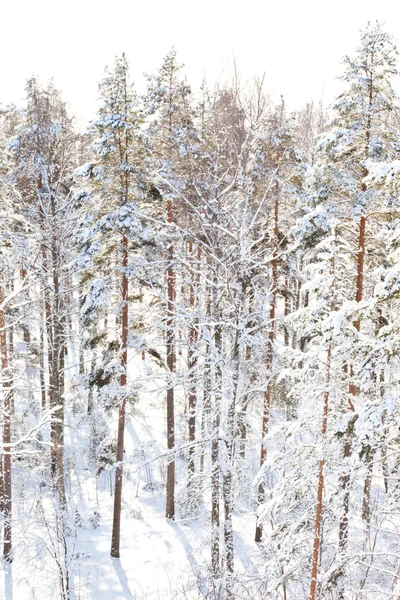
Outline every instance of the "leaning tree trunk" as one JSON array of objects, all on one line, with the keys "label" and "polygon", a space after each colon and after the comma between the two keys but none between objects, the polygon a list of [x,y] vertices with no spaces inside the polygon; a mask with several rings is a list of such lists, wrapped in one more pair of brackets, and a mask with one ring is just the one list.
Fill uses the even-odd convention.
[{"label": "leaning tree trunk", "polygon": [[12,488],[11,440],[11,423],[12,397],[13,393],[11,372],[9,364],[7,346],[7,340],[5,324],[5,317],[3,305],[4,299],[4,293],[3,288],[0,288],[0,344],[2,375],[2,384],[4,396],[3,433],[4,454],[3,461],[3,520],[3,558],[8,562],[12,562]]},{"label": "leaning tree trunk", "polygon": [[128,260],[128,239],[124,234],[122,237],[122,309],[121,320],[122,324],[121,335],[121,365],[122,371],[120,379],[120,385],[122,393],[122,399],[120,402],[118,420],[117,447],[114,500],[113,525],[112,529],[111,556],[115,558],[120,558],[120,538],[121,518],[123,471],[125,419],[127,395],[126,389],[127,381],[128,341],[128,278],[127,274]]}]

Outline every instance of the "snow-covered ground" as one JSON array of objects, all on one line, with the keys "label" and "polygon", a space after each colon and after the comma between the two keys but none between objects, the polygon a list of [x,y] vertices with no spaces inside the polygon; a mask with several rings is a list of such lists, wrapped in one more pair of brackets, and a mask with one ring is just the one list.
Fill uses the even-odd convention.
[{"label": "snow-covered ground", "polygon": [[[66,422],[65,455],[67,492],[72,509],[71,519],[75,520],[68,538],[68,550],[71,579],[71,600],[154,600],[214,598],[224,597],[210,592],[210,510],[209,479],[205,478],[202,503],[195,517],[188,517],[180,507],[180,500],[185,497],[186,460],[177,459],[177,517],[175,523],[165,519],[165,408],[161,395],[151,403],[145,393],[135,407],[128,412],[125,433],[125,454],[121,535],[121,559],[111,559],[110,554],[113,502],[114,471],[108,466],[96,477],[88,452],[89,421],[84,412],[68,410]],[[28,480],[14,490],[14,540],[15,558],[11,567],[2,564],[4,575],[0,581],[0,598],[6,600],[59,600],[57,560],[61,551],[57,541],[51,490],[44,485],[33,493],[30,487],[39,475],[32,469],[32,481]],[[253,512],[243,511],[235,516],[235,567],[245,589],[260,579],[261,555],[253,540],[255,520]],[[107,425],[112,436],[116,427],[116,418],[114,414]]]}]

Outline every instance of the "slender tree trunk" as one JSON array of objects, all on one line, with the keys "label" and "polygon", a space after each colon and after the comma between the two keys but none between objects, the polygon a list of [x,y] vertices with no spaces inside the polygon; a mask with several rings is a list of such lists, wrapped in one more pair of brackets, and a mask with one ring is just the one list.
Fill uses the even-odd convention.
[{"label": "slender tree trunk", "polygon": [[4,455],[0,455],[0,512],[3,513],[4,511],[4,459]]},{"label": "slender tree trunk", "polygon": [[[210,423],[209,424],[211,409],[211,382],[210,345],[206,340],[203,379],[203,403],[202,408],[201,431],[202,440],[205,439]],[[211,307],[211,295],[209,289],[206,287],[206,317],[210,317]],[[204,469],[206,446],[203,442],[200,460],[200,473],[204,474]]]},{"label": "slender tree trunk", "polygon": [[[88,415],[92,414],[94,408],[93,387],[93,381],[89,386],[88,394],[87,413]],[[91,361],[90,373],[93,375],[96,365],[96,358],[95,353],[93,353]]]},{"label": "slender tree trunk", "polygon": [[[84,331],[84,327],[80,313],[78,317],[79,329],[79,367],[79,375],[84,376],[85,374],[85,364],[84,339],[83,335]],[[79,299],[79,310],[82,303],[82,296],[80,292]]]},{"label": "slender tree trunk", "polygon": [[[290,313],[291,309],[291,299],[290,280],[288,275],[285,275],[285,281],[284,304],[284,315],[285,319]],[[284,343],[287,347],[290,345],[289,330],[286,324],[284,326]]]},{"label": "slender tree trunk", "polygon": [[[356,292],[356,302],[361,302],[363,298],[363,289],[365,246],[366,222],[366,216],[361,214],[359,222],[357,259]],[[349,474],[345,473],[341,478],[340,485],[343,491],[343,503],[342,516],[339,525],[339,549],[343,555],[347,550],[348,533],[349,487],[350,478]],[[368,84],[369,88],[368,115],[365,133],[365,139],[364,158],[368,160],[370,150],[371,128],[372,123],[371,110],[373,103],[373,82],[371,77]],[[349,396],[348,403],[351,411],[355,412],[353,400],[358,393],[357,387],[351,379],[349,386]],[[345,442],[343,457],[348,459],[352,453],[351,442],[349,438]],[[368,175],[368,170],[364,167],[362,170],[363,179],[361,183],[361,189],[362,195],[365,195],[367,188],[364,178]],[[359,318],[353,325],[359,334],[361,322]],[[351,364],[350,369],[350,377],[352,380],[353,374],[353,368]],[[342,590],[339,597],[343,597]]]},{"label": "slender tree trunk", "polygon": [[366,533],[367,539],[369,536],[370,527],[371,511],[371,491],[372,481],[373,459],[373,453],[372,448],[368,446],[365,453],[365,458],[367,466],[367,474],[364,481],[363,500],[363,504],[362,517],[365,522],[366,526]]},{"label": "slender tree trunk", "polygon": [[[350,488],[349,490],[350,476],[347,472],[340,477],[340,486],[343,491],[343,503],[342,514],[339,525],[339,547],[342,554],[344,554],[347,548],[348,534],[348,516]],[[363,297],[363,277],[365,249],[365,241],[366,219],[364,215],[361,215],[359,224],[358,247],[357,272],[356,283],[356,302],[361,302]],[[348,402],[349,408],[354,414],[355,410],[353,400],[358,393],[357,387],[354,383],[353,379],[354,373],[352,365],[350,367],[350,380]],[[344,444],[343,457],[345,460],[350,458],[352,452],[351,441],[351,433],[353,426],[353,419],[351,425],[345,435],[347,436]],[[354,324],[355,329],[360,333],[360,318]],[[362,191],[367,191],[364,182],[362,185]]]},{"label": "slender tree trunk", "polygon": [[[49,291],[48,274],[48,262],[46,249],[43,243],[42,248],[42,262],[44,274],[43,291],[44,296],[45,316],[47,340],[48,395],[50,409],[54,409],[56,405],[55,400],[54,377],[53,378],[54,362],[53,358],[54,352],[54,338],[53,315]],[[51,469],[53,476],[56,474],[56,449],[54,437],[54,429],[51,425],[50,437],[52,445],[51,448]]]},{"label": "slender tree trunk", "polygon": [[[319,462],[319,468],[317,494],[317,500],[312,561],[311,578],[309,600],[315,600],[316,596],[318,573],[318,569],[320,561],[320,554],[322,535],[323,490],[324,488],[324,473],[325,459],[323,455]],[[331,368],[332,346],[330,342],[327,352],[327,365],[326,388],[324,399],[323,413],[321,429],[323,451],[325,452],[325,441],[326,436],[329,407],[329,389],[331,378]],[[330,313],[333,313],[335,301],[335,256],[333,253],[331,272],[333,278],[332,285],[330,303]]]},{"label": "slender tree trunk", "polygon": [[[382,467],[382,471],[384,482],[385,492],[388,493],[389,491],[389,479],[390,473],[387,453],[386,440],[384,436],[381,448]],[[385,432],[386,411],[384,411],[381,418],[382,422],[382,427],[384,434]],[[381,373],[381,382],[383,377],[383,373]]]},{"label": "slender tree trunk", "polygon": [[0,341],[2,376],[3,380],[2,383],[4,398],[3,404],[4,408],[3,421],[3,442],[4,446],[3,469],[4,484],[3,507],[4,527],[3,532],[3,558],[8,562],[12,562],[12,487],[11,440],[11,415],[12,405],[11,398],[13,393],[12,388],[12,379],[8,356],[5,317],[3,305],[4,299],[4,293],[3,288],[0,288]]},{"label": "slender tree trunk", "polygon": [[211,456],[211,553],[212,573],[214,578],[218,578],[220,574],[220,473],[219,450],[220,420],[221,416],[222,376],[220,365],[219,366],[221,347],[221,327],[218,323],[215,327],[214,338],[215,348],[218,354],[217,359],[218,363],[215,367],[214,380],[215,391],[214,398],[215,399],[212,429]]},{"label": "slender tree trunk", "polygon": [[[317,494],[317,504],[316,508],[315,529],[313,547],[311,578],[309,600],[316,600],[316,594],[318,574],[318,570],[321,542],[322,513],[323,505],[324,473],[325,458],[322,458],[319,462],[318,487]],[[329,345],[327,355],[327,388],[324,397],[324,403],[322,424],[321,431],[323,442],[324,443],[327,427],[327,423],[329,404],[329,388],[331,372],[331,345]],[[331,302],[331,310],[333,308]]]},{"label": "slender tree trunk", "polygon": [[[225,562],[227,574],[226,589],[228,599],[233,598],[232,588],[233,584],[234,564],[233,512],[233,474],[235,439],[236,428],[235,417],[239,379],[240,365],[240,350],[239,327],[240,309],[238,309],[238,316],[234,343],[232,353],[233,370],[232,377],[233,382],[232,391],[227,413],[226,426],[226,457],[224,462],[223,477],[223,486],[224,508],[225,517],[224,524]],[[244,284],[242,287],[242,296],[238,306],[241,308],[246,291]]]},{"label": "slender tree trunk", "polygon": [[[246,452],[247,428],[247,412],[250,399],[249,395],[247,392],[242,401],[241,409],[238,415],[238,426],[239,448],[239,455],[242,460],[245,460]],[[245,351],[245,360],[248,365],[251,359],[251,346],[247,344]],[[250,386],[253,381],[253,377],[250,372],[248,379]]]},{"label": "slender tree trunk", "polygon": [[214,579],[218,579],[221,574],[220,553],[220,481],[221,477],[220,454],[220,435],[221,415],[222,395],[223,391],[222,362],[222,328],[220,314],[218,293],[219,275],[217,267],[214,273],[212,289],[212,295],[210,299],[210,309],[215,325],[214,324],[213,338],[214,346],[210,355],[211,361],[213,379],[212,384],[214,392],[214,401],[212,421],[211,450],[211,563],[212,575]]},{"label": "slender tree trunk", "polygon": [[59,251],[55,237],[53,237],[52,244],[52,276],[54,293],[53,332],[52,372],[53,382],[53,395],[54,407],[58,407],[54,414],[55,419],[52,423],[51,430],[51,437],[53,444],[54,451],[53,458],[55,462],[53,471],[56,479],[56,484],[60,506],[64,512],[67,507],[64,476],[64,465],[63,461],[64,455],[64,380],[65,354],[64,350],[65,340],[65,316],[64,312],[65,308],[62,301],[62,293],[60,283],[60,276]]},{"label": "slender tree trunk", "polygon": [[[188,423],[189,433],[189,443],[194,444],[196,437],[196,423],[197,401],[197,390],[195,370],[197,363],[197,357],[195,354],[195,346],[198,340],[198,334],[192,321],[189,331],[188,361],[189,381],[188,407],[189,411]],[[191,267],[190,272],[189,295],[189,304],[191,311],[193,320],[193,312],[198,302],[198,296],[199,276],[195,272],[194,267],[196,266],[193,260],[193,244],[190,240],[189,245],[189,260]],[[194,445],[189,446],[189,462],[188,466],[189,480],[189,485],[195,473],[195,465],[194,461],[195,451]],[[199,246],[197,256],[198,261],[197,270],[201,257],[201,250]]]},{"label": "slender tree trunk", "polygon": [[[9,365],[13,359],[14,353],[14,337],[15,329],[12,320],[6,330],[6,341],[8,333],[8,340],[7,353]],[[13,275],[9,281],[9,291],[10,293],[14,292],[15,286]],[[10,409],[12,414],[14,414],[14,394],[12,393],[10,397]],[[23,338],[25,342],[26,330],[24,327],[23,332]],[[5,321],[7,321],[7,308],[4,315]]]},{"label": "slender tree trunk", "polygon": [[[196,380],[194,371],[197,363],[197,358],[195,355],[195,345],[197,341],[197,333],[195,327],[191,324],[188,337],[188,366],[189,380],[188,409],[189,413],[188,417],[189,443],[194,444],[196,438],[196,405],[197,401]],[[193,273],[193,245],[191,241],[189,243],[189,260],[192,268],[190,270],[189,297],[189,304],[193,320],[193,312],[196,302],[196,295],[195,286],[197,289],[197,278]],[[195,463],[194,459],[195,451],[194,445],[191,445],[189,448],[188,472],[189,476],[188,480],[190,484],[195,473]]]},{"label": "slender tree trunk", "polygon": [[39,327],[39,376],[41,395],[41,404],[43,412],[46,408],[47,401],[46,396],[45,373],[44,356],[44,333],[43,318],[42,307],[41,305],[39,320],[40,320]]},{"label": "slender tree trunk", "polygon": [[201,438],[203,441],[202,449],[200,457],[200,473],[203,474],[205,469],[205,461],[206,447],[204,440],[206,437],[209,426],[209,420],[211,409],[211,379],[209,359],[210,355],[210,348],[208,342],[206,345],[206,353],[204,365],[203,387],[202,417],[201,415]]},{"label": "slender tree trunk", "polygon": [[[172,243],[168,250],[167,289],[167,310],[166,333],[166,361],[170,380],[168,385],[167,394],[167,447],[169,452],[167,468],[166,503],[166,518],[171,519],[175,519],[175,458],[172,454],[175,446],[175,427],[174,404],[174,384],[172,380],[175,370],[176,357],[174,323],[175,278],[175,274],[173,269],[174,251]],[[167,221],[170,225],[173,221],[172,201],[168,200],[167,213]]]},{"label": "slender tree trunk", "polygon": [[120,379],[120,385],[123,396],[119,408],[117,442],[117,448],[114,499],[113,524],[112,531],[111,552],[111,556],[115,558],[120,558],[120,538],[121,518],[122,496],[123,470],[125,417],[127,396],[126,388],[127,382],[128,346],[128,278],[127,274],[128,260],[128,240],[124,234],[122,237],[122,309],[121,320],[122,324],[121,337],[121,363],[122,371]]},{"label": "slender tree trunk", "polygon": [[[278,264],[278,255],[279,233],[278,221],[279,217],[279,189],[277,183],[275,191],[274,214],[273,247],[273,253],[271,279],[272,287],[269,320],[269,328],[267,348],[266,365],[268,380],[267,389],[264,395],[264,403],[262,425],[262,439],[260,455],[260,469],[262,469],[266,459],[266,443],[265,439],[268,433],[269,425],[270,409],[272,386],[273,349],[275,336],[275,323],[277,296]],[[260,506],[264,501],[265,493],[263,481],[261,481],[258,488],[258,502]],[[257,517],[255,536],[255,542],[260,542],[262,538],[262,526]]]}]

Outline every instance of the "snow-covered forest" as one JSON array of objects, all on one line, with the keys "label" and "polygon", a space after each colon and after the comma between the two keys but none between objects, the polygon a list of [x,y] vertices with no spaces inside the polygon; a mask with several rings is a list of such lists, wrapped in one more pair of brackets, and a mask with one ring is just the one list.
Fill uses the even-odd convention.
[{"label": "snow-covered forest", "polygon": [[396,43],[378,22],[362,30],[358,47],[345,56],[341,76],[343,91],[330,108],[311,102],[294,113],[270,100],[264,77],[242,85],[237,71],[229,83],[190,88],[178,55],[172,48],[155,73],[147,75],[147,92],[139,94],[130,78],[127,56],[117,56],[99,85],[100,107],[86,131],[77,128],[58,89],[32,76],[27,83],[24,106],[1,106],[0,115],[0,344],[1,366],[0,519],[2,547],[0,597],[5,600],[267,600],[400,600],[400,101],[395,92],[398,76]]}]

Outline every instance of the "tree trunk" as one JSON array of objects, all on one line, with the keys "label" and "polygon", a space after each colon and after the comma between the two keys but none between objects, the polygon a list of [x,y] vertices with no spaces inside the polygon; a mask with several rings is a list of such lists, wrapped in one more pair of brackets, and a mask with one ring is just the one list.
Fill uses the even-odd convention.
[{"label": "tree trunk", "polygon": [[[209,342],[206,341],[203,378],[203,399],[201,425],[201,434],[203,442],[200,460],[200,473],[204,474],[204,468],[206,448],[204,441],[208,429],[210,425],[209,421],[211,410],[211,372],[210,355],[211,351]],[[211,296],[207,287],[206,289],[207,300],[206,303],[206,317],[210,317],[211,307]]]},{"label": "tree trunk", "polygon": [[[340,486],[343,491],[343,505],[342,514],[339,525],[339,547],[342,554],[344,554],[347,548],[348,534],[348,521],[349,499],[350,490],[349,487],[350,477],[348,473],[344,473],[340,478]],[[361,215],[359,224],[358,247],[357,272],[356,283],[356,302],[361,302],[363,297],[363,277],[365,249],[366,216]],[[354,413],[355,409],[353,400],[358,393],[357,387],[352,380],[354,374],[352,365],[350,365],[350,377],[348,403],[350,410]],[[346,432],[347,438],[344,444],[343,457],[345,459],[350,458],[352,452],[351,439]],[[360,318],[354,324],[355,329],[360,333]],[[362,185],[362,191],[366,192],[366,187],[364,183]],[[353,429],[351,425],[350,431]]]},{"label": "tree trunk", "polygon": [[[190,447],[189,445],[188,478],[188,483],[191,484],[195,471],[195,465],[194,458],[195,452],[194,443],[196,439],[196,404],[197,400],[196,385],[196,379],[194,371],[197,363],[197,359],[194,347],[197,341],[197,333],[195,328],[192,323],[189,330],[188,341],[188,372],[189,382],[188,405],[188,430]],[[196,303],[197,283],[193,273],[193,245],[191,241],[189,243],[189,260],[192,268],[190,269],[189,298],[189,303],[191,314],[191,319],[193,319],[193,312]]]},{"label": "tree trunk", "polygon": [[[288,275],[286,275],[285,278],[284,302],[284,316],[285,318],[290,314],[291,310],[291,299],[290,280]],[[284,343],[287,347],[290,345],[289,330],[285,322],[284,329]]]},{"label": "tree trunk", "polygon": [[[361,302],[363,298],[363,289],[365,246],[366,220],[366,216],[361,214],[359,222],[359,231],[358,238],[356,288],[356,302]],[[339,549],[344,554],[347,548],[348,532],[349,488],[349,475],[345,473],[341,478],[340,485],[344,493],[343,500],[343,507],[342,516],[339,525]],[[372,116],[371,110],[373,103],[373,81],[371,76],[368,83],[369,87],[368,115],[365,133],[365,139],[364,158],[369,159],[371,134]],[[348,403],[351,411],[355,411],[353,400],[358,393],[357,386],[350,380],[349,389],[349,396]],[[368,170],[362,166],[362,172],[361,191],[363,195],[367,192],[367,188],[364,178],[368,175]],[[351,442],[348,438],[345,443],[344,450],[344,457],[347,458],[351,456]],[[360,333],[360,317],[354,324],[355,329]],[[353,375],[353,369],[350,365],[350,379]]]},{"label": "tree trunk", "polygon": [[[240,412],[238,414],[238,427],[239,449],[239,455],[242,460],[245,460],[246,452],[247,424],[247,412],[250,399],[249,395],[247,392],[243,398]],[[247,344],[245,351],[245,360],[248,365],[251,359],[251,346]],[[253,379],[251,372],[248,377],[248,381],[251,386]]]},{"label": "tree trunk", "polygon": [[[80,313],[78,317],[79,329],[79,359],[78,357],[79,363],[79,375],[84,376],[85,374],[85,364],[84,339],[83,335],[84,331],[84,327]],[[79,299],[79,310],[82,303],[82,296],[80,292]]]},{"label": "tree trunk", "polygon": [[[384,484],[386,495],[389,491],[389,481],[390,473],[387,453],[386,440],[386,435],[383,439],[381,447],[382,471],[384,482]],[[381,418],[382,424],[383,433],[385,434],[385,429],[386,411],[384,411]],[[383,375],[381,372],[381,382]]]},{"label": "tree trunk", "polygon": [[367,446],[365,454],[365,458],[367,466],[367,474],[364,481],[363,500],[363,504],[362,517],[365,522],[366,528],[366,534],[367,540],[369,537],[370,528],[371,512],[371,490],[372,482],[373,460],[373,452],[370,446]]},{"label": "tree trunk", "polygon": [[[222,375],[219,364],[217,364],[215,369],[214,380],[215,391],[214,398],[215,399],[212,429],[211,456],[211,552],[212,574],[214,578],[218,578],[220,574],[220,475],[219,452],[220,419],[221,413]],[[221,349],[221,327],[219,324],[215,326],[214,337],[215,349],[219,354],[217,357],[218,363],[221,359],[220,355]]]},{"label": "tree trunk", "polygon": [[46,408],[47,401],[46,396],[45,373],[44,356],[44,333],[43,320],[42,305],[40,308],[40,318],[39,329],[40,327],[39,336],[39,376],[41,395],[41,405],[43,412]]},{"label": "tree trunk", "polygon": [[[311,578],[309,600],[316,600],[316,595],[317,583],[321,541],[322,513],[323,505],[324,471],[325,459],[322,458],[319,463],[317,499],[315,526],[312,561]],[[327,356],[327,388],[324,397],[324,403],[322,424],[321,431],[323,443],[326,435],[329,404],[329,388],[331,372],[331,345],[329,345]],[[331,302],[331,310],[333,308]]]},{"label": "tree trunk", "polygon": [[13,387],[11,372],[8,357],[5,317],[3,305],[4,299],[4,293],[3,288],[0,288],[0,341],[2,376],[2,384],[4,397],[3,434],[4,453],[3,462],[4,489],[3,502],[4,533],[3,534],[3,558],[8,562],[12,562],[12,488],[11,440],[11,415],[12,405],[11,398],[13,394],[12,385]]},{"label": "tree trunk", "polygon": [[[226,456],[224,461],[223,478],[223,486],[224,508],[225,515],[224,526],[225,559],[226,571],[226,586],[227,598],[233,598],[232,592],[234,568],[234,550],[233,527],[233,475],[235,431],[235,412],[237,399],[240,365],[240,352],[239,323],[240,313],[238,313],[238,319],[236,325],[236,330],[234,344],[232,354],[233,369],[232,378],[233,383],[232,390],[232,396],[229,403],[226,422]],[[238,306],[242,306],[243,297],[245,296],[245,287],[243,284],[241,301]]]},{"label": "tree trunk", "polygon": [[[94,389],[93,391],[94,386],[92,381],[91,380],[89,387],[88,393],[87,412],[88,415],[92,414],[94,407]],[[90,373],[92,376],[94,372],[96,367],[96,356],[94,352],[93,353],[91,361]]]},{"label": "tree trunk", "polygon": [[0,456],[0,512],[3,513],[4,511],[4,456],[2,453]]},{"label": "tree trunk", "polygon": [[111,550],[111,556],[115,558],[120,558],[120,538],[121,518],[122,496],[123,470],[125,417],[127,396],[126,388],[127,382],[128,346],[128,278],[127,274],[128,260],[128,240],[124,234],[122,237],[122,301],[121,322],[122,326],[121,333],[121,363],[122,371],[120,379],[120,385],[123,396],[119,408],[118,422],[117,445],[114,502],[113,520]]},{"label": "tree trunk", "polygon": [[[53,314],[50,297],[48,279],[48,264],[46,248],[42,244],[42,263],[44,275],[43,288],[44,301],[47,344],[48,391],[49,406],[51,410],[56,406],[55,402],[54,377],[53,379],[54,362],[53,358],[54,350]],[[54,476],[56,472],[56,449],[54,443],[54,431],[52,425],[50,436],[52,444],[50,452],[51,454],[51,467],[52,475]]]},{"label": "tree trunk", "polygon": [[[278,269],[278,258],[279,230],[278,226],[279,210],[278,184],[276,184],[275,192],[274,213],[273,248],[273,253],[271,279],[271,285],[272,287],[269,320],[269,330],[267,347],[266,366],[268,380],[267,389],[264,395],[264,403],[262,425],[262,439],[260,455],[260,469],[262,469],[266,459],[266,444],[265,439],[268,433],[269,424],[272,382],[273,348],[275,336],[275,321],[277,297]],[[262,538],[262,526],[257,517],[255,536],[255,542],[260,542]],[[264,485],[261,480],[258,489],[258,505],[262,504],[265,496]]]},{"label": "tree trunk", "polygon": [[[65,341],[65,308],[63,304],[62,292],[60,284],[60,251],[58,245],[58,241],[54,232],[52,240],[51,254],[52,262],[52,279],[54,295],[53,298],[53,309],[52,313],[53,331],[52,368],[51,368],[53,384],[53,408],[57,407],[53,414],[54,419],[51,424],[51,437],[53,454],[52,457],[53,469],[60,506],[63,512],[67,507],[65,489],[63,457],[64,457],[64,380],[65,355],[64,351]],[[53,198],[52,203],[52,207],[53,219],[55,216],[55,203]]]},{"label": "tree trunk", "polygon": [[[175,282],[175,274],[173,269],[174,251],[172,244],[168,248],[167,289],[167,310],[166,333],[166,358],[169,380],[167,392],[167,446],[169,454],[167,468],[166,503],[166,518],[174,520],[175,516],[175,458],[172,454],[175,446],[175,428],[174,405],[174,386],[173,377],[175,370],[176,354],[175,345],[174,318]],[[167,213],[167,221],[170,225],[173,221],[172,201],[168,200]]]}]

